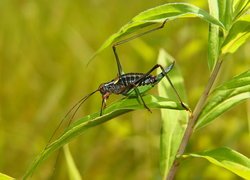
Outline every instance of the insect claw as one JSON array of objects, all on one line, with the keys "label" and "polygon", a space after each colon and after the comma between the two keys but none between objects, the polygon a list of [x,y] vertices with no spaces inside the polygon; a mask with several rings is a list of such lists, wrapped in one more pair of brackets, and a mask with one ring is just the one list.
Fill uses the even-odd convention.
[{"label": "insect claw", "polygon": [[191,114],[192,114],[192,112],[190,108],[186,106],[182,101],[181,103],[182,107]]},{"label": "insect claw", "polygon": [[152,112],[149,107],[145,106],[147,105],[145,103],[144,106],[151,114]]},{"label": "insect claw", "polygon": [[148,107],[147,109],[151,114],[152,112]]}]

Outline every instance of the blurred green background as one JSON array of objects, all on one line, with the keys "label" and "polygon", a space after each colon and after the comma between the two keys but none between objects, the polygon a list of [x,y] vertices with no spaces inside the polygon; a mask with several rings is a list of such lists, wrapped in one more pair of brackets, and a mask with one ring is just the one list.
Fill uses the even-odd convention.
[{"label": "blurred green background", "polygon": [[[149,8],[168,2],[178,2],[161,0],[149,1],[142,0],[132,1],[123,1],[99,0],[85,1],[77,0],[73,1],[67,0],[58,1],[52,0],[24,0],[20,1],[0,0],[0,64],[1,81],[0,96],[0,172],[16,177],[21,177],[38,153],[42,151],[60,120],[75,102],[88,93],[93,91],[103,82],[109,81],[117,75],[117,70],[114,57],[110,47],[95,58],[87,68],[86,64],[88,59],[110,35],[116,31],[138,13]],[[151,115],[146,109],[124,115],[95,128],[91,129],[70,143],[70,147],[79,171],[84,179],[160,179],[159,170],[159,155],[160,111],[155,109]],[[118,47],[118,51],[125,72],[145,72],[155,64],[159,49],[163,47],[175,58],[182,71],[185,81],[190,107],[194,107],[207,82],[209,74],[207,66],[207,48],[208,24],[199,19],[184,19],[168,22],[164,29]],[[187,150],[190,152],[211,149],[218,146],[228,146],[249,157],[250,153],[248,111],[250,104],[245,102],[230,110],[208,126],[196,132],[192,137]],[[209,164],[205,160],[192,159],[185,161],[180,167],[175,179],[238,179],[235,175],[225,170]],[[222,82],[244,71],[249,69],[249,54],[250,44],[249,42],[233,55],[227,56],[218,81]],[[66,164],[63,156],[59,156],[58,163],[55,164],[56,154],[45,161],[35,172],[32,179],[68,179]],[[100,110],[101,96],[98,94],[90,98],[79,111],[76,119]],[[207,10],[207,1],[191,0],[187,1]],[[108,103],[121,97],[112,96]],[[155,88],[151,93],[157,93]]]}]

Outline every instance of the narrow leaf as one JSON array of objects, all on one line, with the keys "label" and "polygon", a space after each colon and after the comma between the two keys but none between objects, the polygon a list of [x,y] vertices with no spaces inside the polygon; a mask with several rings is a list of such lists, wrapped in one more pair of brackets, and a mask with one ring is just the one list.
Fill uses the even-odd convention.
[{"label": "narrow leaf", "polygon": [[[233,15],[233,3],[232,1],[234,0],[224,0],[225,4],[225,12],[224,14],[222,23],[225,25],[226,30],[227,30],[231,27],[232,23]],[[218,0],[220,1],[222,0]]]},{"label": "narrow leaf", "polygon": [[130,34],[137,32],[143,28],[155,24],[163,23],[166,19],[173,19],[187,17],[198,17],[208,22],[219,26],[223,28],[223,24],[212,16],[202,9],[193,5],[186,3],[169,3],[146,10],[134,17],[131,21],[126,24],[116,33],[110,36],[97,51],[90,60],[94,58],[96,55],[115,42],[116,42],[120,39]]},{"label": "narrow leaf", "polygon": [[184,158],[190,157],[194,157],[203,158],[216,165],[224,168],[241,177],[246,179],[250,179],[250,159],[243,155],[238,152],[228,148],[222,147],[224,148],[220,148],[212,150],[199,153],[194,153],[186,155],[183,155]]},{"label": "narrow leaf", "polygon": [[[108,121],[118,116],[133,110],[144,109],[143,105],[139,103],[137,98],[125,98],[114,103],[105,109],[104,114],[105,115],[99,116],[99,112],[89,115],[73,123],[58,139],[53,142],[42,152],[39,155],[26,172],[24,178],[25,179],[29,177],[35,170],[37,166],[41,164],[50,154],[69,142],[71,140],[82,133],[89,128],[91,128]],[[180,104],[173,101],[167,98],[160,97],[151,95],[146,95],[142,97],[149,108],[161,108],[180,109],[184,109]]]},{"label": "narrow leaf", "polygon": [[206,125],[212,121],[217,117],[228,110],[232,107],[238,104],[244,100],[249,99],[250,97],[250,70],[247,71],[233,78],[227,82],[223,84],[214,90],[209,97],[208,100],[203,109],[196,125],[195,128],[200,128]]},{"label": "narrow leaf", "polygon": [[[228,30],[230,28],[232,20],[232,15],[233,17],[232,12],[233,11],[232,2],[234,0],[214,0],[212,1],[216,1],[217,5],[218,5],[219,15],[219,19],[221,23],[225,26],[225,30]],[[216,2],[212,2],[214,3]]]},{"label": "narrow leaf", "polygon": [[[219,39],[219,26],[213,24],[209,24],[209,29],[208,46],[208,65],[211,72],[213,70],[218,59],[219,53],[220,40]],[[218,1],[213,0],[209,0],[209,10],[211,15],[218,19],[219,19],[219,10]]]},{"label": "narrow leaf", "polygon": [[69,148],[68,144],[67,144],[63,146],[64,153],[66,160],[68,168],[66,169],[68,169],[69,177],[70,180],[80,180],[82,179],[80,174],[76,166],[73,158],[69,149]]},{"label": "narrow leaf", "polygon": [[233,19],[236,20],[238,19],[236,18],[240,18],[248,9],[249,11],[250,5],[250,1],[248,0],[234,0],[234,6],[233,4],[234,9],[233,14]]},{"label": "narrow leaf", "polygon": [[[188,117],[187,112],[167,109],[161,109],[162,121],[161,133],[160,146],[160,168],[162,176],[162,179],[166,179],[168,173],[175,159],[177,151],[183,136],[186,126]],[[184,85],[183,79],[177,66],[168,74],[170,78],[181,97],[185,97]],[[159,95],[173,99],[178,102],[176,95],[168,82],[165,78],[158,86]],[[174,61],[173,57],[172,57],[163,50],[160,50],[158,59],[158,63],[164,66]],[[160,70],[157,72],[160,73]]]},{"label": "narrow leaf", "polygon": [[0,179],[3,180],[14,180],[16,178],[13,178],[5,174],[0,173]]},{"label": "narrow leaf", "polygon": [[227,36],[222,46],[222,54],[233,53],[241,46],[245,43],[250,36],[250,14],[248,15],[242,16],[239,20],[234,23]]}]

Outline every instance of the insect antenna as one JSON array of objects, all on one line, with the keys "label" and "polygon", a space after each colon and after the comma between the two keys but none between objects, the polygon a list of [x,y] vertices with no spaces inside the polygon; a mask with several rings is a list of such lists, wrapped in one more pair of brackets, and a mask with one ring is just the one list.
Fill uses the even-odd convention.
[{"label": "insect antenna", "polygon": [[90,93],[82,98],[72,107],[70,109],[66,114],[62,120],[60,122],[57,127],[52,134],[48,142],[46,148],[45,146],[45,150],[47,148],[54,137],[56,133],[63,123],[65,119],[69,116],[70,113],[74,110],[73,114],[72,115],[69,119],[69,121],[67,127],[70,125],[74,117],[81,106],[88,98],[100,90],[98,89]]}]

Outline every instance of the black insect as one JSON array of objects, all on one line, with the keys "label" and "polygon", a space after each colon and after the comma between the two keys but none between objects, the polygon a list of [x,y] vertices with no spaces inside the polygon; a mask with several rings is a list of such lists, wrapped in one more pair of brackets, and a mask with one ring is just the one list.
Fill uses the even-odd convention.
[{"label": "black insect", "polygon": [[[145,93],[139,91],[138,87],[147,85],[151,85],[153,86],[157,84],[165,75],[172,86],[173,86],[170,80],[166,75],[173,68],[174,64],[174,61],[173,63],[168,66],[168,67],[164,69],[161,65],[157,64],[146,73],[131,73],[123,74],[112,80],[108,82],[104,83],[101,84],[98,89],[81,99],[70,111],[72,110],[78,105],[77,109],[73,115],[74,116],[76,112],[79,108],[90,96],[99,91],[102,95],[102,103],[100,113],[101,116],[103,112],[103,110],[106,106],[106,101],[109,97],[111,94],[115,94],[119,95],[120,94],[126,96],[130,95],[134,91],[136,95],[140,98],[143,103],[144,107],[148,109],[150,111],[143,99],[142,95],[140,94]],[[156,76],[149,74],[157,68],[161,68],[162,72]],[[181,100],[181,104],[186,107]],[[178,98],[180,98],[179,96],[178,94]]]},{"label": "black insect", "polygon": [[[133,93],[139,98],[140,98],[145,108],[151,112],[144,101],[142,95],[143,92],[139,91],[138,87],[147,85],[151,85],[153,86],[157,84],[163,77],[166,77],[174,91],[181,105],[188,111],[190,111],[188,107],[185,106],[167,74],[174,66],[174,62],[164,69],[161,65],[157,64],[151,68],[148,72],[144,73],[128,73],[124,74],[122,68],[116,49],[116,47],[141,36],[157,30],[163,28],[167,20],[165,20],[160,26],[139,34],[133,36],[113,44],[112,48],[114,53],[117,65],[118,71],[118,77],[108,82],[101,84],[96,90],[89,94],[84,97],[75,104],[68,112],[64,118],[63,118],[58,127],[55,131],[59,128],[62,123],[67,116],[74,110],[73,114],[70,118],[69,123],[70,124],[76,113],[81,106],[88,98],[94,94],[99,91],[102,96],[102,101],[101,105],[100,116],[103,116],[103,111],[106,106],[106,102],[110,95],[113,94],[128,96]],[[157,68],[161,68],[162,72],[155,76],[150,74]],[[54,131],[52,138],[55,133]]]},{"label": "black insect", "polygon": [[[168,81],[173,89],[180,103],[186,110],[190,112],[189,108],[185,106],[173,85],[170,79],[167,74],[174,66],[174,62],[167,67],[162,67],[161,65],[157,64],[151,68],[148,72],[144,73],[126,73],[128,74],[123,73],[122,67],[116,50],[117,46],[127,42],[141,36],[159,29],[163,28],[167,20],[165,20],[161,26],[155,28],[139,34],[133,36],[123,40],[116,43],[112,46],[116,61],[118,70],[118,76],[114,79],[108,82],[102,84],[94,91],[87,95],[81,99],[70,109],[66,115],[61,121],[53,133],[43,152],[42,152],[37,161],[34,162],[32,168],[29,172],[33,171],[40,161],[45,158],[48,152],[53,151],[52,147],[49,150],[50,143],[55,134],[69,114],[72,113],[72,115],[69,119],[68,125],[70,124],[76,113],[81,106],[88,98],[94,94],[99,91],[102,96],[102,101],[101,105],[100,116],[103,116],[103,111],[106,106],[106,102],[111,94],[120,94],[126,96],[135,96],[139,98],[143,104],[146,109],[151,110],[147,106],[143,99],[143,94],[150,89],[159,82],[165,77]],[[157,68],[161,68],[161,72],[155,76],[151,74]],[[139,88],[142,86],[150,86],[147,88]],[[27,177],[29,174],[24,175]],[[56,140],[55,143],[59,143]],[[60,146],[60,144],[57,145]]]}]

